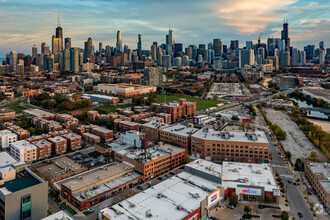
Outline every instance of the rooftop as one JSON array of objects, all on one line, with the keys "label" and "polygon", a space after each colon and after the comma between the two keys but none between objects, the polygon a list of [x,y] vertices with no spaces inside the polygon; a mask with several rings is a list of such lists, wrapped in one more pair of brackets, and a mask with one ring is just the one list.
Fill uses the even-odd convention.
[{"label": "rooftop", "polygon": [[27,171],[25,170],[22,171],[16,174],[16,178],[7,182],[4,183],[0,189],[5,188],[8,190],[7,193],[14,192],[31,187],[40,183],[42,183]]},{"label": "rooftop", "polygon": [[268,140],[263,131],[256,131],[253,133],[248,133],[241,131],[232,131],[228,132],[224,131],[215,131],[214,129],[208,128],[203,128],[199,130],[199,131],[192,135],[192,137],[197,138],[209,140],[220,141],[225,141],[223,140],[230,141],[241,142],[262,143],[269,143]]},{"label": "rooftop", "polygon": [[143,150],[138,148],[133,148],[121,150],[117,152],[117,153],[125,156],[131,159],[138,160],[143,163],[146,163],[151,161],[165,156],[169,154],[160,150],[156,147],[153,147],[151,148],[146,149],[146,151]]},{"label": "rooftop", "polygon": [[279,189],[276,183],[273,175],[272,170],[269,164],[257,164],[243,163],[227,162],[223,162],[222,169],[223,167],[222,174],[222,186],[225,188],[229,187],[231,188],[235,188],[239,185],[257,186],[264,187],[265,191],[271,192],[275,189]]},{"label": "rooftop", "polygon": [[70,189],[74,192],[80,192],[84,190],[90,186],[95,186],[95,184],[99,183],[99,185],[103,184],[104,182],[108,181],[118,175],[125,172],[125,173],[129,170],[133,171],[134,167],[131,165],[124,163],[114,163],[97,168],[88,171],[67,179],[57,182],[56,184],[60,186],[63,185]]},{"label": "rooftop", "polygon": [[220,184],[218,184],[186,172],[182,172],[164,181],[113,206],[100,211],[106,217],[110,219],[122,220],[133,219],[146,219],[148,215],[148,219],[172,219],[170,220],[182,219],[199,207],[201,202],[214,191],[220,188]]},{"label": "rooftop", "polygon": [[46,140],[41,140],[33,142],[33,144],[39,147],[41,146],[50,144],[51,143]]},{"label": "rooftop", "polygon": [[105,133],[114,132],[112,130],[102,127],[98,126],[96,127],[95,127],[91,130],[94,130]]},{"label": "rooftop", "polygon": [[60,210],[60,211],[53,214],[42,219],[40,220],[74,220],[75,218],[70,215],[63,210]]},{"label": "rooftop", "polygon": [[143,127],[154,128],[158,129],[162,127],[168,127],[171,125],[164,123],[157,122],[153,122],[151,123],[147,123],[142,125]]},{"label": "rooftop", "polygon": [[0,152],[0,168],[9,166],[15,163],[17,163],[17,161],[11,156],[6,152]]},{"label": "rooftop", "polygon": [[91,138],[96,139],[101,138],[99,136],[92,134],[88,132],[82,134]]},{"label": "rooftop", "polygon": [[36,117],[54,116],[55,115],[51,113],[46,111],[35,108],[36,109],[27,109],[23,110],[23,113]]},{"label": "rooftop", "polygon": [[19,149],[20,150],[22,150],[34,148],[37,147],[33,144],[32,144],[25,140],[21,140],[16,142],[10,144],[10,145],[15,147]]},{"label": "rooftop", "polygon": [[69,133],[71,134],[66,134],[62,136],[66,138],[68,139],[80,137],[81,136],[75,133]]},{"label": "rooftop", "polygon": [[18,136],[16,134],[9,130],[1,130],[0,133],[1,138],[2,137],[9,136],[14,136],[12,135]]},{"label": "rooftop", "polygon": [[0,113],[10,113],[15,112],[15,111],[9,108],[1,108],[0,111]]},{"label": "rooftop", "polygon": [[[322,186],[326,191],[328,193],[330,193],[330,164],[328,163],[307,163],[307,165],[310,169],[315,175],[318,175],[319,181]],[[320,177],[322,176],[323,178]]]},{"label": "rooftop", "polygon": [[163,128],[162,131],[164,131],[174,133],[178,135],[185,136],[189,136],[193,134],[197,131],[199,130],[196,128],[188,127],[184,125],[178,124],[170,127]]},{"label": "rooftop", "polygon": [[49,141],[54,143],[64,141],[66,141],[66,139],[64,139],[64,138],[60,136],[55,136],[57,137],[50,138],[48,139]]},{"label": "rooftop", "polygon": [[218,164],[210,162],[205,160],[199,159],[196,160],[185,165],[185,167],[189,167],[203,172],[206,173],[216,176],[221,176],[222,174],[222,166]]}]

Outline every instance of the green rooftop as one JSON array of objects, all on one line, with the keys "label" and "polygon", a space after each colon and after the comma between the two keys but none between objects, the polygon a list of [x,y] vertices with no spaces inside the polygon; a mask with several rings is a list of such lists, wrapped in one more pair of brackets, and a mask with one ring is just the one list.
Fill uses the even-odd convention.
[{"label": "green rooftop", "polygon": [[3,187],[12,192],[14,192],[31,187],[40,183],[41,183],[39,180],[34,177],[29,173],[26,171],[24,170],[16,174],[16,178],[10,181],[5,182],[2,186]]}]

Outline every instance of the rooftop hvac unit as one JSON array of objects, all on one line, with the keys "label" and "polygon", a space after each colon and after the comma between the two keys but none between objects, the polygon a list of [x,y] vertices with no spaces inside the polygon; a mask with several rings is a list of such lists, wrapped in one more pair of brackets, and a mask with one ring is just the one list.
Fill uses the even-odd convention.
[{"label": "rooftop hvac unit", "polygon": [[150,218],[151,216],[152,218],[151,210],[150,209],[146,211],[146,217]]}]

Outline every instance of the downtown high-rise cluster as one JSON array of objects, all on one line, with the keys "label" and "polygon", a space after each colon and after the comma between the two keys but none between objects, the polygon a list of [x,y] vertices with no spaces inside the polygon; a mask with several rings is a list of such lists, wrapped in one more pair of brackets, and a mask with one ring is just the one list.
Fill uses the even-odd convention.
[{"label": "downtown high-rise cluster", "polygon": [[153,42],[149,50],[142,49],[142,35],[138,33],[137,42],[137,49],[131,49],[125,44],[123,45],[122,33],[118,30],[116,45],[112,46],[108,44],[104,47],[101,41],[96,49],[90,36],[84,44],[84,48],[71,47],[71,37],[64,38],[64,33],[60,23],[51,39],[51,48],[44,42],[41,43],[41,49],[38,54],[38,47],[33,44],[32,51],[32,55],[26,55],[12,51],[6,55],[6,59],[0,67],[0,73],[8,73],[13,72],[21,74],[27,71],[35,72],[40,71],[57,71],[78,73],[78,72],[98,69],[102,66],[107,66],[115,68],[122,66],[136,68],[155,66],[160,66],[166,68],[186,66],[201,68],[212,68],[218,70],[232,68],[241,68],[245,65],[254,65],[271,64],[274,71],[278,71],[280,66],[303,66],[308,62],[321,65],[326,64],[330,59],[330,48],[326,49],[324,41],[320,41],[318,49],[313,45],[306,45],[303,50],[299,50],[291,46],[288,21],[284,20],[283,27],[280,38],[268,38],[266,43],[261,43],[260,36],[256,44],[252,41],[246,41],[245,46],[240,45],[238,40],[231,40],[230,45],[225,45],[222,40],[218,38],[207,44],[191,45],[183,49],[183,44],[175,42],[174,37],[174,32],[170,29],[166,37],[166,42],[161,44],[157,42]]}]

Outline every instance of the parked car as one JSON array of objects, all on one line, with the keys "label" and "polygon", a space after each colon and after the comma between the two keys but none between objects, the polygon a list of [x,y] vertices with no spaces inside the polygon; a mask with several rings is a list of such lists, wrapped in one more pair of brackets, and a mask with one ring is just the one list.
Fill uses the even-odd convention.
[{"label": "parked car", "polygon": [[140,186],[135,187],[139,190],[143,190],[143,188],[144,187]]},{"label": "parked car", "polygon": [[291,184],[291,180],[288,179],[287,181],[290,185]]},{"label": "parked car", "polygon": [[158,180],[162,181],[164,179],[162,177],[158,177]]},{"label": "parked car", "polygon": [[172,175],[176,175],[175,174],[173,171],[169,173]]},{"label": "parked car", "polygon": [[303,218],[303,214],[300,212],[298,212],[298,214],[299,218]]},{"label": "parked car", "polygon": [[95,208],[89,208],[88,211],[90,212],[94,212],[95,210]]},{"label": "parked car", "polygon": [[296,180],[295,182],[293,179],[292,184],[296,185]]},{"label": "parked car", "polygon": [[231,209],[235,209],[236,207],[237,206],[231,205],[228,204],[227,207]]}]

